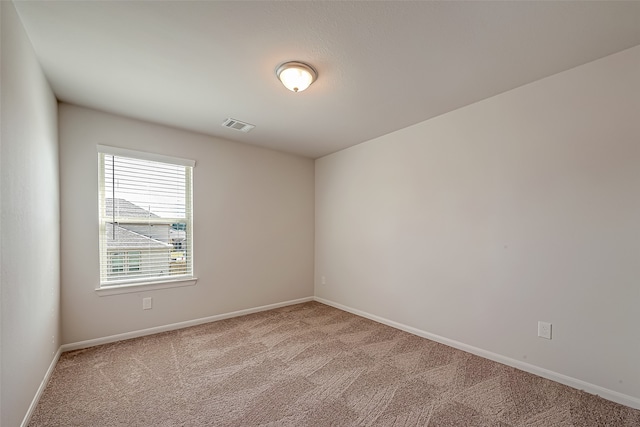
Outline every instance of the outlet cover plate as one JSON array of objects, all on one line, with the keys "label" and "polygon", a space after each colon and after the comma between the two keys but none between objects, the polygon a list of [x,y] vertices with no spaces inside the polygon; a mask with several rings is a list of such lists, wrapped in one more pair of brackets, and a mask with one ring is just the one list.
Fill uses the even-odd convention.
[{"label": "outlet cover plate", "polygon": [[552,336],[552,324],[548,322],[539,321],[538,324],[538,337],[540,337],[551,340]]},{"label": "outlet cover plate", "polygon": [[152,298],[150,297],[146,297],[148,298],[143,298],[143,310],[147,310],[152,309]]}]

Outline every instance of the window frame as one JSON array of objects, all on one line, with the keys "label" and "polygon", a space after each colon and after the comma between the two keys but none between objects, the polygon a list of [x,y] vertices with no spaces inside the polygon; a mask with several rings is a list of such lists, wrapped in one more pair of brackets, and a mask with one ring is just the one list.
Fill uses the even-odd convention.
[{"label": "window frame", "polygon": [[[99,233],[99,272],[98,285],[96,289],[99,295],[109,295],[147,290],[195,285],[197,278],[195,274],[195,258],[193,236],[193,171],[196,162],[192,160],[104,145],[97,145],[98,159],[98,211]],[[186,223],[187,245],[189,268],[186,274],[178,275],[135,277],[135,274],[130,277],[113,280],[106,280],[109,271],[113,268],[110,254],[107,247],[105,235],[108,220],[106,212],[105,155],[157,162],[185,167],[185,199],[186,218],[147,218],[138,222],[146,224]],[[141,271],[144,254],[137,249],[124,249],[114,251],[121,254],[122,262],[120,268],[124,269],[123,273],[129,273],[129,255],[131,251],[138,253],[138,271]],[[125,223],[137,223],[136,219],[128,219]]]}]

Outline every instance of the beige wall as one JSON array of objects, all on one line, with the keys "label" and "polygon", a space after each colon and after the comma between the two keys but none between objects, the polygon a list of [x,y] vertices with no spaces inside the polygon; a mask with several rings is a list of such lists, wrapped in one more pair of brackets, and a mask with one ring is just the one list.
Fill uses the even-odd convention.
[{"label": "beige wall", "polygon": [[0,425],[9,427],[21,425],[60,345],[59,278],[59,188],[58,184],[57,107],[55,98],[42,72],[12,2],[1,1],[0,5],[1,23],[1,128],[0,169],[1,233],[0,325]]},{"label": "beige wall", "polygon": [[[125,118],[66,104],[59,104],[62,238],[62,321],[63,343],[68,344],[177,323],[312,296],[313,290],[314,162],[309,159]],[[199,280],[195,286],[99,297],[95,290],[98,285],[98,232],[97,223],[98,195],[97,144],[108,145],[197,160],[194,170],[194,241],[195,273]],[[153,297],[153,310],[142,310],[142,297]]]},{"label": "beige wall", "polygon": [[[640,408],[640,163],[640,46],[542,80],[317,160],[316,165],[316,241],[315,296],[495,354],[510,361],[526,363],[606,389],[626,402]],[[552,341],[537,337],[537,320],[553,323]]]}]

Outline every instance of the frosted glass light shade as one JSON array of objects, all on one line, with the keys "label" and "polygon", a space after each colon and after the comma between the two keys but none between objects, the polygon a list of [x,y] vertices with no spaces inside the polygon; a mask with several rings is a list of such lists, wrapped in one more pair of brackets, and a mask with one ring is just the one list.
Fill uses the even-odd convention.
[{"label": "frosted glass light shade", "polygon": [[301,62],[293,61],[281,64],[276,70],[276,74],[279,79],[286,88],[294,92],[300,92],[308,88],[317,78],[317,73],[315,69],[309,65]]}]

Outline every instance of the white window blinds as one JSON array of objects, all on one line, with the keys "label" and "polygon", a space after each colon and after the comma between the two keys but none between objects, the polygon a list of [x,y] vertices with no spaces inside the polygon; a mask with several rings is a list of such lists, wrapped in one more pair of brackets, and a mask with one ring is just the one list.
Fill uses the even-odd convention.
[{"label": "white window blinds", "polygon": [[193,277],[192,176],[194,161],[98,145],[99,167],[100,278],[100,287],[187,279]]}]

